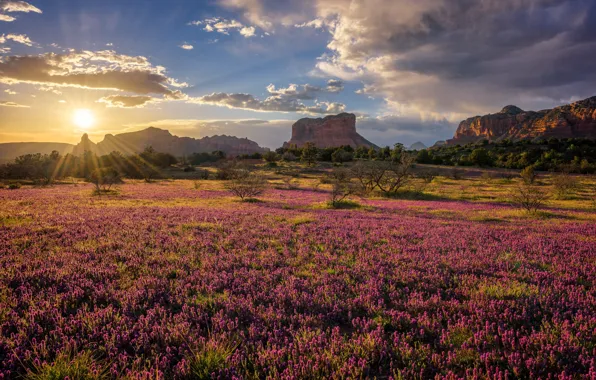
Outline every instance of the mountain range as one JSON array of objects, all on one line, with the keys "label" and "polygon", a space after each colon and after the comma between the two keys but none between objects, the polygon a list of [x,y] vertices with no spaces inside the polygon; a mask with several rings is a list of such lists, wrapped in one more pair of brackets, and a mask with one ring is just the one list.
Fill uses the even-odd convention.
[{"label": "mountain range", "polygon": [[499,113],[472,117],[461,122],[453,138],[446,142],[450,145],[464,144],[485,139],[492,141],[507,139],[516,140],[553,137],[562,138],[585,138],[596,139],[596,96],[566,105],[540,111],[525,111],[518,107],[511,105],[504,107]]}]

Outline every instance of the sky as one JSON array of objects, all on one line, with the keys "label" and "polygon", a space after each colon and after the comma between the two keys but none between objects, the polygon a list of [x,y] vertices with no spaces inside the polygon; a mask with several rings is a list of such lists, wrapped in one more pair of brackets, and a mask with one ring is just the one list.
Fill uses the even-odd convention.
[{"label": "sky", "polygon": [[510,103],[530,111],[549,108],[596,95],[596,0],[167,0],[0,0],[0,142],[39,141],[77,143],[85,132],[97,143],[106,135],[139,130],[152,126],[170,130],[174,135],[196,137],[226,134],[249,138],[266,147],[275,148],[290,139],[292,122],[304,117],[321,117],[346,111],[357,115],[357,129],[364,137],[381,146],[420,141],[428,145],[451,137],[461,120],[477,115],[495,113]]}]

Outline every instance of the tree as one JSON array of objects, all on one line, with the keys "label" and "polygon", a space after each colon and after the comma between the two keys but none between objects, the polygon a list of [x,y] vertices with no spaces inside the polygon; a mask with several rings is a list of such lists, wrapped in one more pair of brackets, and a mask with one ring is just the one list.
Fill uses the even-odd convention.
[{"label": "tree", "polygon": [[276,162],[280,160],[280,156],[276,153],[273,151],[268,151],[262,155],[262,157],[265,161],[269,163]]},{"label": "tree", "polygon": [[267,185],[267,181],[263,178],[253,173],[248,173],[245,175],[241,175],[234,178],[226,183],[226,189],[236,196],[240,197],[242,201],[255,197],[263,193],[266,189]]},{"label": "tree", "polygon": [[515,204],[519,207],[524,209],[530,213],[535,213],[544,206],[548,197],[540,188],[536,186],[528,185],[524,183],[517,186],[517,188],[513,191],[512,195],[512,199]]},{"label": "tree", "polygon": [[316,163],[318,152],[318,150],[314,144],[310,142],[307,142],[302,149],[301,161],[305,163],[309,166],[314,166]]},{"label": "tree", "polygon": [[121,182],[120,175],[117,170],[111,167],[105,168],[99,168],[93,171],[89,176],[88,181],[92,183],[95,187],[95,192],[100,195],[103,192],[109,192],[113,185]]},{"label": "tree", "polygon": [[332,207],[336,207],[343,202],[350,196],[357,192],[358,187],[352,180],[352,174],[350,170],[343,168],[335,168],[332,172],[327,175],[326,182],[330,183],[332,187],[330,194],[330,203]]},{"label": "tree", "polygon": [[332,156],[332,161],[338,163],[340,163],[349,162],[353,160],[353,153],[347,151],[342,148],[335,150],[331,156]]},{"label": "tree", "polygon": [[413,155],[402,153],[399,162],[392,161],[383,165],[384,172],[383,175],[378,178],[376,182],[377,187],[384,193],[396,193],[401,188],[408,183],[411,176],[410,171],[415,159]]},{"label": "tree", "polygon": [[488,152],[485,148],[477,148],[472,151],[472,152],[469,157],[469,161],[473,164],[481,166],[491,166],[493,161]]},{"label": "tree", "polygon": [[536,173],[535,175],[534,167],[530,165],[526,167],[521,171],[520,175],[522,179],[525,184],[530,185],[534,184],[534,183],[536,179]]},{"label": "tree", "polygon": [[395,145],[394,143],[394,148],[391,152],[391,160],[395,162],[399,162],[401,159],[402,155],[405,151],[404,145],[400,143],[396,143]]}]

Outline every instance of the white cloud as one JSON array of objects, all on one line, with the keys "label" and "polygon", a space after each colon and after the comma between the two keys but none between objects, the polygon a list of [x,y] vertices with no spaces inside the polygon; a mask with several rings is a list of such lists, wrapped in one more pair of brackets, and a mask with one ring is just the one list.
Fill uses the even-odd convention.
[{"label": "white cloud", "polygon": [[28,108],[31,106],[24,105],[9,101],[0,101],[0,106],[7,107],[24,108]]},{"label": "white cloud", "polygon": [[7,43],[5,42],[9,40],[28,46],[33,46],[33,42],[27,35],[23,34],[2,34],[4,35],[0,35],[0,44]]},{"label": "white cloud", "polygon": [[0,21],[9,22],[15,21],[16,19],[15,17],[3,14],[0,14]]},{"label": "white cloud", "polygon": [[190,44],[185,43],[185,44],[180,45],[179,47],[185,50],[193,50],[194,48],[194,46]]},{"label": "white cloud", "polygon": [[210,18],[203,20],[192,21],[187,25],[196,26],[203,26],[203,30],[209,32],[215,32],[220,33],[225,35],[229,35],[231,31],[237,31],[238,33],[246,38],[254,37],[256,33],[256,28],[252,26],[246,26],[238,21],[215,17],[216,18]]},{"label": "white cloud", "polygon": [[9,95],[15,95],[18,93],[9,89],[7,89],[3,91]]},{"label": "white cloud", "polygon": [[175,88],[182,88],[188,85],[167,76],[165,67],[152,65],[147,58],[140,56],[130,56],[118,54],[113,51],[71,51],[64,54],[47,53],[35,56],[12,56],[0,58],[0,83],[26,83],[52,87],[72,87],[90,89],[102,89],[122,91],[143,95],[153,94],[160,95],[168,99],[181,99],[186,96]]},{"label": "white cloud", "polygon": [[149,96],[138,96],[116,95],[111,95],[102,98],[97,101],[100,103],[105,103],[108,107],[113,108],[142,108],[147,104],[153,102],[159,101],[159,99],[156,99]]},{"label": "white cloud", "polygon": [[[190,99],[189,103],[207,104],[232,108],[245,109],[262,112],[293,112],[309,114],[331,114],[345,112],[346,106],[340,103],[317,100],[317,96],[324,94],[330,94],[338,92],[343,89],[343,85],[341,81],[331,80],[328,83],[328,87],[324,88],[308,84],[301,85],[291,84],[284,88],[282,87],[278,88],[273,84],[268,85],[266,89],[269,95],[266,99],[261,100],[250,94],[234,93],[215,93],[197,98]],[[305,104],[306,100],[313,104]],[[338,87],[341,83],[341,89]]]},{"label": "white cloud", "polygon": [[6,13],[17,12],[30,13],[28,12],[41,13],[43,12],[40,9],[24,1],[18,0],[0,0],[0,17],[0,21],[9,22],[15,21],[17,19],[14,17],[6,14]]},{"label": "white cloud", "polygon": [[242,27],[244,28],[240,29],[240,34],[247,38],[255,36],[256,29],[253,27]]}]

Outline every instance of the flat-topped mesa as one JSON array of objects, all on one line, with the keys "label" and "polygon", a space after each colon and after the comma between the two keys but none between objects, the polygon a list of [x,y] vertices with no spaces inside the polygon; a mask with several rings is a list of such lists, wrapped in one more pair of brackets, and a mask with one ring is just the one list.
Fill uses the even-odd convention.
[{"label": "flat-topped mesa", "polygon": [[144,130],[119,134],[117,135],[107,134],[101,142],[95,144],[89,140],[88,135],[84,135],[81,141],[73,150],[74,155],[82,155],[86,151],[90,151],[98,155],[104,155],[113,152],[118,152],[128,155],[141,152],[147,147],[151,146],[156,152],[168,153],[179,156],[205,152],[209,153],[219,150],[224,152],[229,156],[235,156],[243,154],[263,153],[268,150],[261,147],[255,142],[245,138],[239,138],[232,136],[214,136],[197,139],[188,137],[180,137],[172,135],[169,131],[150,127]]},{"label": "flat-topped mesa", "polygon": [[328,116],[323,118],[302,118],[292,125],[292,135],[291,140],[283,144],[285,148],[292,146],[302,147],[308,142],[314,143],[316,147],[321,148],[345,146],[351,146],[355,148],[360,146],[369,147],[377,147],[356,132],[356,115],[348,113],[340,113],[342,114]]},{"label": "flat-topped mesa", "polygon": [[525,111],[515,106],[506,106],[499,113],[473,117],[461,122],[452,140],[448,140],[448,144],[454,145],[475,142],[485,139],[492,141],[499,141],[504,139],[519,140],[543,137],[572,138],[587,138],[596,139],[596,96],[570,104],[537,112],[531,111]]}]

